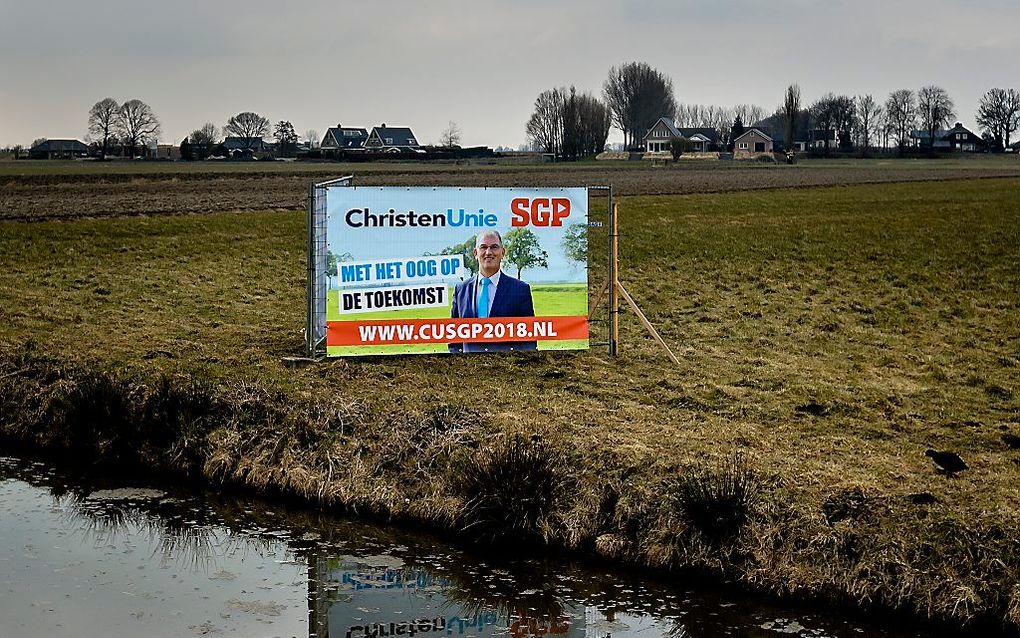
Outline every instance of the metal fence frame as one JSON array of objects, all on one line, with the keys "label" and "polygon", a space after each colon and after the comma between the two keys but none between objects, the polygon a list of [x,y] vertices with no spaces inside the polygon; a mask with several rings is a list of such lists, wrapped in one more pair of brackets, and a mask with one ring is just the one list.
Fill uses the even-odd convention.
[{"label": "metal fence frame", "polygon": [[326,321],[327,264],[326,205],[326,194],[329,186],[349,186],[353,184],[353,174],[344,177],[317,183],[310,184],[308,196],[307,247],[306,323],[305,334],[307,355],[312,358],[325,357]]},{"label": "metal fence frame", "polygon": [[[617,266],[613,257],[613,239],[611,235],[616,227],[615,221],[614,190],[612,185],[585,186],[589,191],[602,191],[607,193],[607,227],[610,234],[607,243],[607,270],[608,282],[615,281],[615,270]],[[589,346],[607,346],[609,355],[614,357],[617,353],[618,347],[616,338],[611,328],[613,319],[611,314],[616,307],[616,300],[617,292],[611,283],[608,287],[607,306],[607,315],[608,319],[604,320],[610,325],[607,341],[603,343],[590,343]],[[589,231],[593,224],[589,218]],[[589,317],[594,309],[589,307]],[[589,323],[600,320],[593,320],[589,318]],[[592,284],[589,280],[589,289]]]}]

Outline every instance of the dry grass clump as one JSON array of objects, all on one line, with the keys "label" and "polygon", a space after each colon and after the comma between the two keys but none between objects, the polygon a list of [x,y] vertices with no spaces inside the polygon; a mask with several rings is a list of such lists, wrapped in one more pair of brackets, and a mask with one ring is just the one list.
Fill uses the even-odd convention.
[{"label": "dry grass clump", "polygon": [[197,468],[201,421],[216,410],[216,400],[211,387],[192,378],[172,378],[161,374],[149,383],[139,383],[122,372],[106,370],[92,364],[72,364],[38,352],[32,344],[0,355],[0,397],[0,435],[34,444],[76,461],[90,464],[146,468],[169,465],[182,472],[191,473]]},{"label": "dry grass clump", "polygon": [[463,532],[478,540],[513,542],[531,542],[552,539],[551,519],[557,509],[564,482],[564,474],[555,454],[548,444],[515,433],[490,448],[482,448],[470,457],[461,459],[460,465],[454,469],[458,478],[457,490],[464,500],[458,518],[458,525]]},{"label": "dry grass clump", "polygon": [[63,361],[38,353],[32,346],[0,352],[0,435],[15,441],[28,442],[75,462],[96,466],[134,467],[143,470],[167,470],[264,488],[284,490],[311,496],[327,478],[332,438],[349,433],[358,415],[357,407],[338,400],[294,401],[291,396],[251,383],[217,385],[191,375],[161,373],[152,378],[123,371],[104,370],[99,364]]},{"label": "dry grass clump", "polygon": [[725,542],[730,541],[745,528],[759,500],[762,490],[761,481],[742,456],[734,456],[728,460],[714,465],[705,463],[688,466],[666,482],[666,500],[683,525],[693,532],[698,539],[713,547],[718,547]]},{"label": "dry grass clump", "polygon": [[846,603],[862,607],[900,611],[920,618],[937,619],[992,635],[1016,632],[1017,583],[1020,579],[1020,539],[989,515],[966,521],[942,505],[872,494],[856,486],[830,494],[815,511],[801,509],[801,504],[774,499],[765,516],[755,519],[744,539],[747,552],[738,576],[741,580],[785,596]]}]

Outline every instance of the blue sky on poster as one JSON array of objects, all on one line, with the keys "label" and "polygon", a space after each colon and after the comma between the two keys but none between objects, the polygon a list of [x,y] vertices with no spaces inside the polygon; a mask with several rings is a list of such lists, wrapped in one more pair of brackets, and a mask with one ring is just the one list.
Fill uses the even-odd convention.
[{"label": "blue sky on poster", "polygon": [[771,110],[780,102],[786,84],[798,82],[807,103],[828,92],[885,96],[894,89],[936,83],[947,88],[957,104],[958,119],[973,127],[978,98],[992,86],[1020,88],[1020,3],[1010,0],[692,0],[459,2],[453,0],[283,3],[255,0],[144,2],[123,0],[0,0],[0,145],[31,142],[36,137],[85,137],[88,108],[104,96],[149,102],[163,123],[163,140],[176,142],[207,121],[221,126],[238,111],[253,110],[275,120],[290,120],[300,134],[342,123],[369,127],[382,123],[411,126],[421,142],[436,142],[451,119],[461,126],[464,144],[517,145],[524,141],[524,126],[539,91],[566,84],[598,94],[610,66],[633,60],[645,61],[672,77],[679,102],[726,105],[752,102]]}]

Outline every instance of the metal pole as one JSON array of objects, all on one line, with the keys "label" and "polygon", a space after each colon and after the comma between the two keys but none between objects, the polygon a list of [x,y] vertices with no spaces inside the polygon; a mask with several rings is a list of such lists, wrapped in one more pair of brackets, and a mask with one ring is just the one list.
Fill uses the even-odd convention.
[{"label": "metal pole", "polygon": [[618,238],[617,211],[613,196],[612,187],[610,187],[610,193],[608,205],[609,209],[609,222],[610,230],[608,274],[609,282],[609,301],[610,319],[609,342],[608,350],[610,356],[616,356],[618,352],[618,345],[619,301],[617,292],[618,270]]},{"label": "metal pole", "polygon": [[306,302],[306,326],[305,330],[307,357],[315,358],[315,292],[315,272],[316,268],[315,261],[316,257],[315,242],[314,214],[315,198],[315,185],[310,183],[308,194],[307,235],[307,249],[306,253],[307,263]]}]

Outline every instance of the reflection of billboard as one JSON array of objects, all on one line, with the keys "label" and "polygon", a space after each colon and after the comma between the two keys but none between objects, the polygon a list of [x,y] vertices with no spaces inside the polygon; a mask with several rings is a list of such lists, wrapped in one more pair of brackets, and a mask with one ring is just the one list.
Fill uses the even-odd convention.
[{"label": "reflection of billboard", "polygon": [[418,188],[333,186],[327,189],[326,204],[327,291],[326,296],[326,343],[328,356],[379,354],[588,348],[587,302],[587,190],[582,188],[533,189],[515,188]]},{"label": "reflection of billboard", "polygon": [[566,607],[554,619],[511,618],[491,607],[466,604],[448,597],[450,583],[423,570],[417,569],[370,567],[355,561],[344,560],[340,562],[322,561],[319,567],[320,576],[333,592],[326,612],[329,638],[375,638],[400,636],[493,638],[508,635],[514,638],[545,636],[561,636],[565,638],[580,638],[585,635],[585,611]]}]

